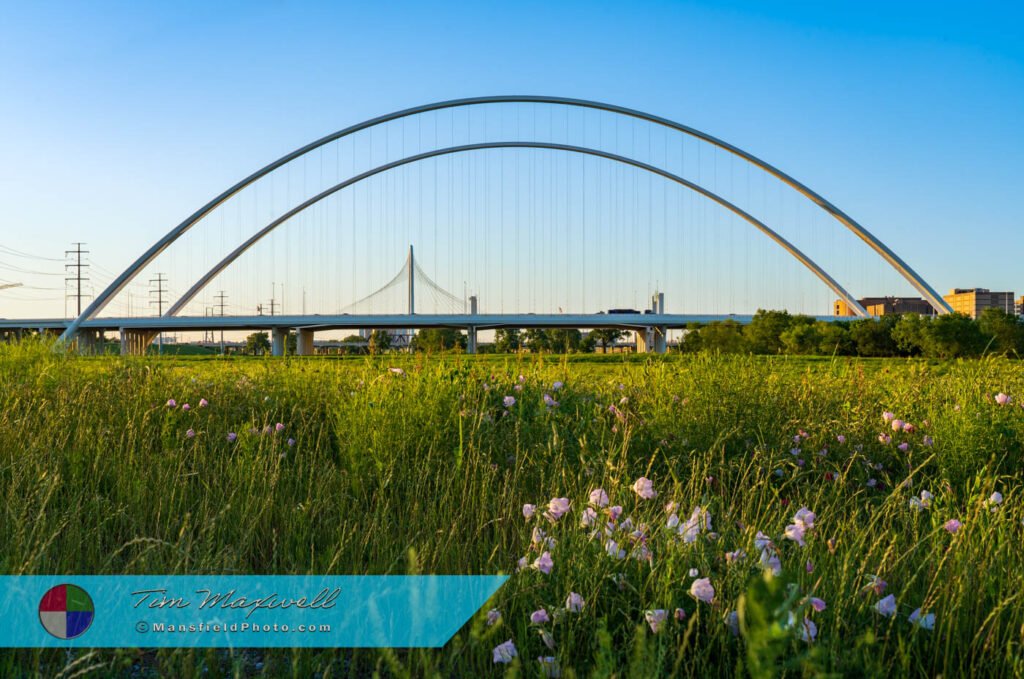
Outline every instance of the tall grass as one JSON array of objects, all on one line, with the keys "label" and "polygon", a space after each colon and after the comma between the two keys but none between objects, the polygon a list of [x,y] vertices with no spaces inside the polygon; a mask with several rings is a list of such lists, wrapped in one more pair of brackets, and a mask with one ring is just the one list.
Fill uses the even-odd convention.
[{"label": "tall grass", "polygon": [[[0,347],[0,571],[7,574],[210,573],[320,574],[514,573],[505,588],[442,650],[212,650],[1,651],[0,675],[191,676],[453,676],[538,675],[557,666],[562,676],[878,675],[1017,676],[1024,672],[1024,539],[1020,465],[1024,442],[1024,375],[1010,362],[829,361],[701,356],[636,361],[521,357],[388,357],[338,360],[90,358],[63,356],[32,342]],[[590,490],[601,487],[624,511],[613,531],[581,525]],[[709,511],[713,526],[688,543],[667,527],[670,500],[684,523],[695,506]],[[804,547],[782,535],[797,509],[806,506],[818,515]],[[777,577],[765,577],[754,542],[758,530],[772,538],[783,569]],[[710,580],[716,595],[709,605],[690,596],[691,568]],[[572,510],[555,523],[539,516],[554,497],[569,497]],[[511,665],[492,664],[492,648],[511,638],[519,653]],[[914,433],[894,433],[881,417],[886,410],[918,427]],[[934,630],[921,629],[906,618],[916,608],[935,614]],[[641,475],[651,479],[659,496],[645,501],[631,487]],[[897,615],[885,618],[874,607],[888,593],[896,597]],[[655,634],[645,621],[645,612],[662,608],[668,617]],[[908,503],[924,489],[935,495],[930,507],[916,512]],[[555,563],[549,575],[530,566],[545,550]],[[570,591],[586,601],[581,613],[564,611]],[[818,628],[814,642],[799,639],[805,616]],[[620,561],[605,551],[609,535],[628,555]],[[530,613],[543,607],[554,620],[531,625]],[[872,575],[888,581],[881,595],[869,588]],[[995,511],[985,500],[997,489],[1005,498]],[[523,503],[538,504],[538,517],[524,519]],[[535,526],[555,543],[532,543]],[[952,517],[963,523],[955,535],[942,527]],[[811,610],[809,595],[826,601],[825,611]],[[998,391],[1015,397],[1007,407],[994,402]],[[491,607],[501,612],[496,625],[485,622]]]}]

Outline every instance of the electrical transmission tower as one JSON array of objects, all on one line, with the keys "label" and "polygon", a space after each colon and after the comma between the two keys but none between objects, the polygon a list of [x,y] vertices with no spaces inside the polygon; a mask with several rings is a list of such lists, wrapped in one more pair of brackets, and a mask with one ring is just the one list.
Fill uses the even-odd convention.
[{"label": "electrical transmission tower", "polygon": [[[161,273],[157,273],[156,278],[149,281],[151,286],[155,285],[155,290],[151,287],[150,294],[151,298],[150,305],[157,304],[157,316],[163,316],[163,308],[165,300],[164,296],[167,290],[164,286],[166,282],[165,274]],[[157,337],[158,345],[158,354],[162,354],[163,333],[158,333]],[[157,299],[153,300],[152,298],[155,293]]]},{"label": "electrical transmission tower", "polygon": [[[226,303],[226,293],[222,290],[214,297],[217,301],[217,307],[219,311],[219,316],[224,318]],[[220,352],[223,356],[225,352],[224,337],[224,332],[221,328],[220,335]]]},{"label": "electrical transmission tower", "polygon": [[65,251],[65,258],[73,254],[76,260],[72,263],[65,264],[66,272],[73,269],[76,275],[66,277],[66,283],[74,281],[76,284],[76,292],[73,296],[76,298],[77,306],[77,311],[76,316],[80,316],[82,311],[82,301],[83,297],[82,288],[82,283],[89,280],[87,276],[83,276],[83,270],[87,268],[89,264],[82,264],[82,254],[89,254],[89,251],[83,250],[82,247],[84,243],[77,242],[73,243],[74,249]]}]

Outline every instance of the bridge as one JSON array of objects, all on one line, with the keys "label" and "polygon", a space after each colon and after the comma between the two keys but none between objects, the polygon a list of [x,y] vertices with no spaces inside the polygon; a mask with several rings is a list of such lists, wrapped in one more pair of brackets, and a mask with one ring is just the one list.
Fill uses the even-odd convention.
[{"label": "bridge", "polygon": [[[737,275],[713,271],[696,280],[687,258],[745,272],[763,258],[761,279],[747,275],[754,296],[780,283],[781,255],[797,266],[792,289],[815,287],[843,303],[857,318],[869,315],[842,279],[856,278],[864,264],[845,265],[839,273],[818,261],[831,253],[820,241],[828,237],[833,251],[844,253],[859,247],[941,314],[951,311],[945,301],[906,262],[858,222],[802,182],[739,147],[672,120],[611,104],[550,96],[500,96],[450,100],[402,110],[349,126],[290,152],[226,189],[162,236],[120,273],[73,319],[0,319],[0,332],[59,331],[61,340],[88,351],[100,331],[118,331],[124,352],[141,352],[161,331],[270,330],[279,354],[286,331],[298,331],[298,353],[312,353],[313,333],[339,329],[460,328],[469,334],[469,351],[476,351],[477,332],[500,328],[618,328],[639,330],[650,350],[664,351],[668,331],[722,319],[750,322],[750,312],[666,313],[662,288],[676,286],[670,299],[692,304],[691,289],[716,289]],[[272,283],[271,313],[224,313],[223,297],[233,272],[243,269],[237,290],[253,292],[269,267],[256,257],[284,258],[285,276],[291,290],[302,289],[302,313],[273,313],[287,295]],[[338,295],[352,296],[381,272],[373,268],[400,239],[425,245],[435,263],[434,275],[488,289],[489,295],[457,295],[431,279],[413,256],[413,248],[398,274],[349,305],[338,303]],[[157,316],[104,312],[142,279],[164,267],[179,272],[187,287],[165,309],[161,287]],[[601,301],[646,286],[641,299],[653,299],[643,313],[594,313],[584,307],[611,308]],[[711,226],[703,241],[686,234],[688,215]],[[418,279],[434,310],[417,313],[413,293]],[[216,281],[222,297],[220,314],[213,313],[207,297]],[[307,287],[317,290],[316,313],[306,313]],[[742,228],[731,240],[759,239],[742,252],[725,236]],[[600,290],[610,271],[624,276]],[[308,248],[292,262],[289,252]],[[478,312],[478,301],[493,306]],[[397,291],[406,299],[388,301]]]}]

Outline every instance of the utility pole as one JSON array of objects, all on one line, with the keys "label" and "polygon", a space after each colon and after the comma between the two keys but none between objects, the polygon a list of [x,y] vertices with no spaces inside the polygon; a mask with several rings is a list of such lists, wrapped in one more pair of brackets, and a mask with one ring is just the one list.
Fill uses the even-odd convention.
[{"label": "utility pole", "polygon": [[275,315],[276,303],[275,295],[276,287],[276,283],[272,283],[272,295],[270,299],[270,315],[273,316]]},{"label": "utility pole", "polygon": [[[156,278],[149,281],[151,286],[156,283],[156,290],[151,287],[150,294],[151,298],[156,293],[156,300],[150,300],[150,305],[155,303],[158,309],[157,316],[163,316],[164,295],[168,290],[163,286],[166,282],[165,274],[161,273],[157,273]],[[158,354],[162,355],[162,343],[163,338],[162,333],[158,333],[157,337],[158,343]]]},{"label": "utility pole", "polygon": [[[225,310],[226,302],[225,304],[226,295],[222,289],[215,297],[219,311],[219,316],[223,318],[225,314]],[[222,327],[220,334],[220,350],[222,356],[225,352],[224,337],[224,331]]]},{"label": "utility pole", "polygon": [[77,312],[76,317],[81,316],[82,306],[82,281],[88,281],[88,277],[83,276],[83,269],[88,267],[88,264],[82,264],[82,255],[90,252],[81,249],[84,243],[76,242],[72,244],[76,248],[73,250],[65,250],[65,256],[75,255],[76,258],[74,263],[69,263],[65,265],[66,270],[75,269],[75,275],[70,277],[66,277],[66,283],[72,281],[76,281],[76,290]]}]

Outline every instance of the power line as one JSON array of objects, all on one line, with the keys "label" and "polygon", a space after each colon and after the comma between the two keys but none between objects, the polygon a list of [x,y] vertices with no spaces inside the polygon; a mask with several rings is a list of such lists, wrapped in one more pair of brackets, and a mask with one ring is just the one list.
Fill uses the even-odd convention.
[{"label": "power line", "polygon": [[72,277],[66,277],[65,282],[75,281],[77,286],[75,295],[77,306],[77,310],[76,317],[81,316],[82,310],[82,281],[88,281],[88,277],[83,276],[83,269],[88,269],[88,264],[83,264],[82,259],[82,254],[88,254],[89,251],[81,250],[84,243],[78,242],[74,242],[75,250],[65,250],[65,256],[71,255],[75,255],[76,259],[74,263],[65,264],[65,270],[74,269],[76,274]]},{"label": "power line", "polygon": [[[163,286],[166,281],[165,274],[161,273],[156,273],[156,278],[149,281],[151,286],[156,283],[156,289],[150,289],[150,298],[155,293],[157,298],[155,301],[150,299],[150,305],[156,303],[158,310],[157,316],[163,316],[164,295],[168,290]],[[157,337],[158,343],[158,353],[162,355],[162,333],[158,333]]]}]

